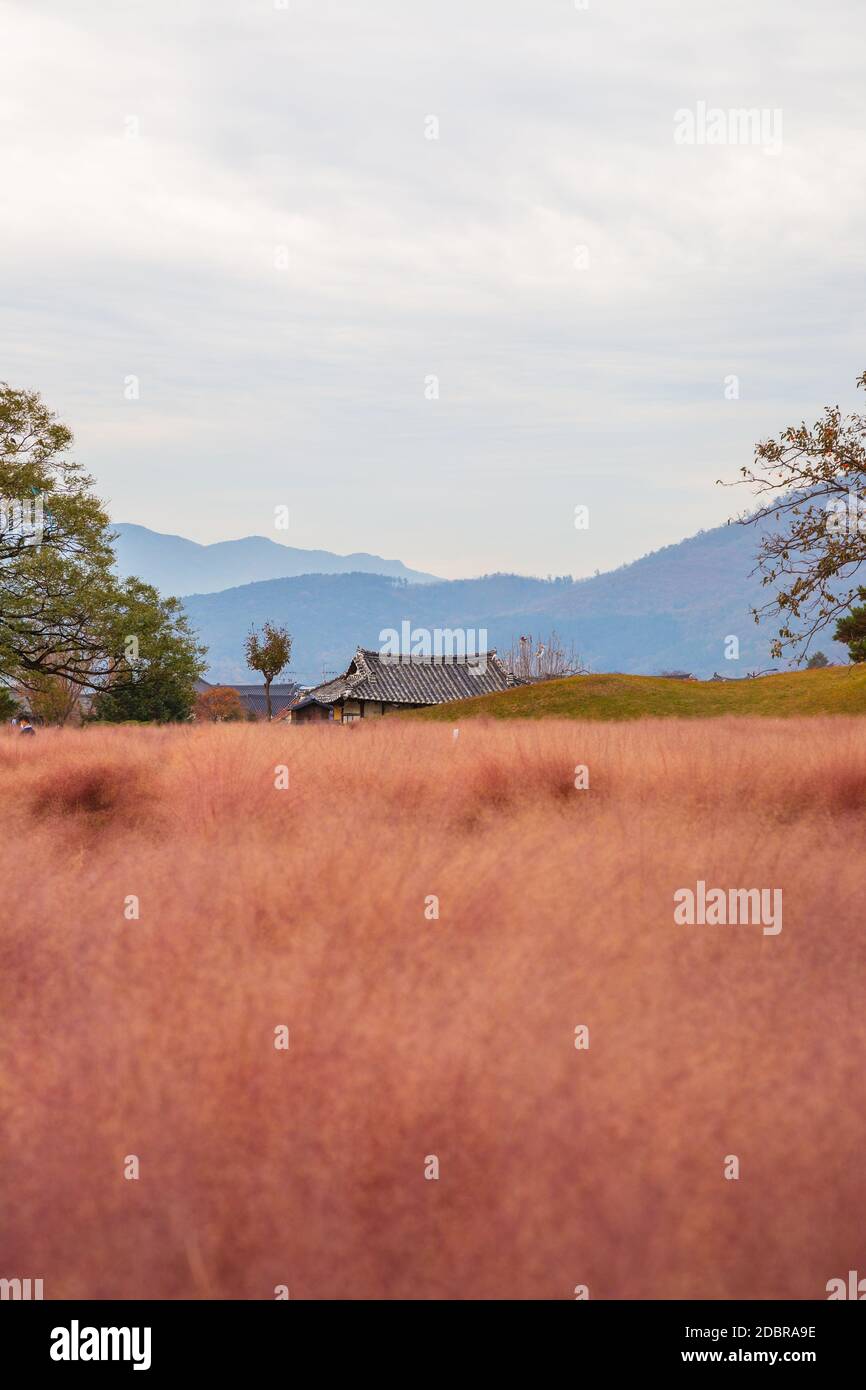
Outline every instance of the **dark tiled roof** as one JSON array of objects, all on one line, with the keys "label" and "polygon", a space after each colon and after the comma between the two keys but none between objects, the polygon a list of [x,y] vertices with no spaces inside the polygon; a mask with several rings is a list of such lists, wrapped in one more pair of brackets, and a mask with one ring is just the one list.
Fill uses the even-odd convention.
[{"label": "dark tiled roof", "polygon": [[505,690],[511,683],[508,673],[494,651],[474,657],[430,656],[384,656],[380,653],[359,648],[345,674],[312,689],[296,702],[295,709],[311,703],[330,705],[347,698],[416,705],[432,705]]},{"label": "dark tiled roof", "polygon": [[[217,688],[230,689],[237,692],[245,706],[254,713],[264,715],[268,712],[264,684],[245,684],[211,683],[200,679],[196,683],[197,691],[202,692]],[[293,683],[272,684],[270,689],[272,713],[275,715],[288,708],[300,693],[300,685]]]}]

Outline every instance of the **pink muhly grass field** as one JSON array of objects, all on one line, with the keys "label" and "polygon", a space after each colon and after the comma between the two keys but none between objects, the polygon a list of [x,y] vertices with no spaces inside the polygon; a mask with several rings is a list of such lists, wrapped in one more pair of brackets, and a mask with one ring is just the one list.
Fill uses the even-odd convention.
[{"label": "pink muhly grass field", "polygon": [[[824,1298],[827,1280],[866,1266],[862,1219],[866,1198],[863,828],[866,805],[866,722],[841,718],[778,721],[465,723],[459,727],[388,720],[352,728],[224,727],[0,734],[0,856],[6,895],[0,944],[0,1164],[4,1197],[2,1274],[44,1278],[46,1298],[271,1298],[280,1284],[295,1298],[571,1298],[580,1284],[595,1298]],[[782,888],[785,924],[777,937],[756,926],[675,926],[673,892],[701,880],[712,886]],[[727,1155],[739,1157],[740,1180],[724,1180]],[[140,921],[123,917],[128,895],[140,898]],[[439,1181],[424,1180],[427,1156],[439,1157]],[[140,1159],[139,1181],[122,1176],[130,1154]],[[278,1026],[290,1028],[289,1051],[273,1047]],[[576,1026],[589,1027],[590,1048],[575,1050]],[[590,789],[574,788],[578,764],[589,767]],[[439,920],[424,917],[427,896],[439,896]],[[274,787],[279,764],[289,768],[288,790]]]}]

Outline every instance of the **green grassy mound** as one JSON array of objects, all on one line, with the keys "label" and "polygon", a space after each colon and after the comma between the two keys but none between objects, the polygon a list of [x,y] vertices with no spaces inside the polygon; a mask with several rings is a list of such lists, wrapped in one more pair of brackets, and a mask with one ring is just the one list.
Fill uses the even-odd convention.
[{"label": "green grassy mound", "polygon": [[410,712],[401,717],[452,722],[461,717],[484,716],[499,718],[567,718],[621,720],[649,717],[714,717],[726,715],[754,715],[776,717],[831,714],[866,714],[866,664],[778,674],[738,681],[701,682],[622,674],[596,674],[556,680]]}]

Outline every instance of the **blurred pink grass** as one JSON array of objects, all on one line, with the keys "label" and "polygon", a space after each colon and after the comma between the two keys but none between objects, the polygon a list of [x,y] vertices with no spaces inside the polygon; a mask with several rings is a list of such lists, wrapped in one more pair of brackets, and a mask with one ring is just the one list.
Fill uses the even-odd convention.
[{"label": "blurred pink grass", "polygon": [[[510,724],[419,725],[390,720],[350,729],[223,726],[184,730],[110,729],[0,737],[1,859],[6,890],[1,943],[0,1167],[5,1208],[2,1275],[44,1277],[47,1298],[270,1298],[281,1283],[297,1298],[569,1298],[580,1283],[596,1298],[823,1298],[827,1279],[866,1265],[859,1215],[865,1203],[862,823],[866,804],[866,724],[842,717],[825,720]],[[766,938],[759,926],[675,927],[672,893],[701,879],[718,886],[783,888],[784,930]],[[125,1155],[139,1155],[141,1180],[123,1180]],[[741,1180],[723,1180],[725,1155],[739,1155]],[[440,1181],[423,1180],[427,1154],[439,1156]],[[274,1050],[274,1028],[290,1027],[290,1051]],[[590,1049],[574,1050],[575,1025],[590,1027]],[[127,895],[140,897],[140,921],[123,919]],[[575,765],[589,766],[590,790],[574,789]],[[429,894],[440,897],[439,921],[423,916]],[[289,790],[273,785],[279,764],[289,767]]]}]

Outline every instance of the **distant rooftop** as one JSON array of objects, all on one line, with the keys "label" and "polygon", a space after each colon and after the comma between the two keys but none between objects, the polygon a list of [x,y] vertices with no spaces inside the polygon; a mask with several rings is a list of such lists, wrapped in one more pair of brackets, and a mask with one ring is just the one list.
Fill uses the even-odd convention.
[{"label": "distant rooftop", "polygon": [[[200,679],[196,681],[197,694],[218,688],[236,691],[245,707],[257,715],[267,715],[267,702],[264,684],[236,684],[225,682],[210,682]],[[272,714],[275,716],[289,707],[301,692],[301,687],[295,682],[273,684],[270,688]]]},{"label": "distant rooftop", "polygon": [[328,706],[347,698],[395,704],[432,705],[505,690],[513,682],[495,651],[472,656],[442,656],[390,655],[366,649],[358,648],[347,670],[343,675],[312,688],[296,701],[295,709],[313,702]]}]

